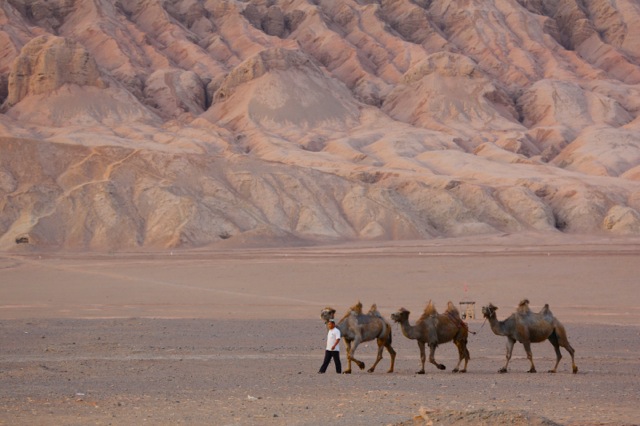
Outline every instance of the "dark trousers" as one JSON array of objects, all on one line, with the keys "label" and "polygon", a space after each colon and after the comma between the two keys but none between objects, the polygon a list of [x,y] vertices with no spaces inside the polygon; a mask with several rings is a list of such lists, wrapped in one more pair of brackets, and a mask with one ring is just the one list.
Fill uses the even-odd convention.
[{"label": "dark trousers", "polygon": [[340,352],[336,351],[325,350],[325,355],[323,363],[319,371],[321,373],[325,373],[330,363],[331,359],[333,359],[335,365],[336,371],[339,375],[341,373],[341,369]]}]

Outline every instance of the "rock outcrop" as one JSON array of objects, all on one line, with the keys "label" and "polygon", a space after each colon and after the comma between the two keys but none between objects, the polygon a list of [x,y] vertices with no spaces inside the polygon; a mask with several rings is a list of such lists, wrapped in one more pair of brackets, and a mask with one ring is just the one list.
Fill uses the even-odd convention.
[{"label": "rock outcrop", "polygon": [[22,49],[19,56],[14,60],[8,79],[8,94],[6,102],[6,107],[11,107],[17,104],[26,97],[50,93],[66,85],[91,86],[103,89],[107,86],[101,77],[95,60],[83,46],[69,39],[51,36],[39,36],[28,42]]}]

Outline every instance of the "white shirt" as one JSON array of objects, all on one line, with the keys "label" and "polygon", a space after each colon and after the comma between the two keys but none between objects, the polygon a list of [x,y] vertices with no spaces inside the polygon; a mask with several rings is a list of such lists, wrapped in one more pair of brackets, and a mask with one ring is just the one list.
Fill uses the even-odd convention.
[{"label": "white shirt", "polygon": [[331,350],[339,351],[341,346],[337,345],[336,345],[335,349],[332,349],[333,345],[341,338],[341,334],[339,329],[336,327],[333,328],[328,331],[327,339],[327,343],[326,350],[333,351]]}]

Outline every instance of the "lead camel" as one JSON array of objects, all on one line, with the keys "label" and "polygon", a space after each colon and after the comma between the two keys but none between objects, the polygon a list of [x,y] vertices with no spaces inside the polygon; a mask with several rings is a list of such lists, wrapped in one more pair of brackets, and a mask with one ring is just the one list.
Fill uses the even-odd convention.
[{"label": "lead camel", "polygon": [[556,355],[556,364],[549,372],[554,374],[562,357],[560,347],[565,348],[570,354],[572,361],[572,368],[574,375],[578,370],[574,358],[574,350],[568,340],[565,328],[554,316],[546,303],[539,313],[532,312],[529,308],[529,300],[523,299],[514,313],[502,322],[497,319],[495,312],[498,308],[491,303],[482,308],[483,315],[489,322],[494,334],[507,337],[506,364],[498,371],[505,374],[512,355],[513,347],[516,341],[522,342],[530,362],[530,368],[528,372],[532,373],[536,372],[531,349],[531,343],[538,343],[548,339],[554,347]]}]

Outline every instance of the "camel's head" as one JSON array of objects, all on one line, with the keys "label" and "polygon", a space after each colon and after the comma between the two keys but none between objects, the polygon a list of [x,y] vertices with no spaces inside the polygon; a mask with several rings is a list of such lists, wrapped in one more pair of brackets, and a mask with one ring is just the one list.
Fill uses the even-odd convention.
[{"label": "camel's head", "polygon": [[484,317],[488,319],[495,318],[495,312],[498,308],[491,303],[489,303],[489,305],[482,307],[482,312]]},{"label": "camel's head", "polygon": [[320,316],[326,324],[330,319],[334,319],[335,314],[336,310],[330,307],[326,307],[321,311],[321,315]]},{"label": "camel's head", "polygon": [[410,312],[404,308],[400,308],[397,312],[391,314],[391,319],[394,321],[399,323],[408,320]]}]

